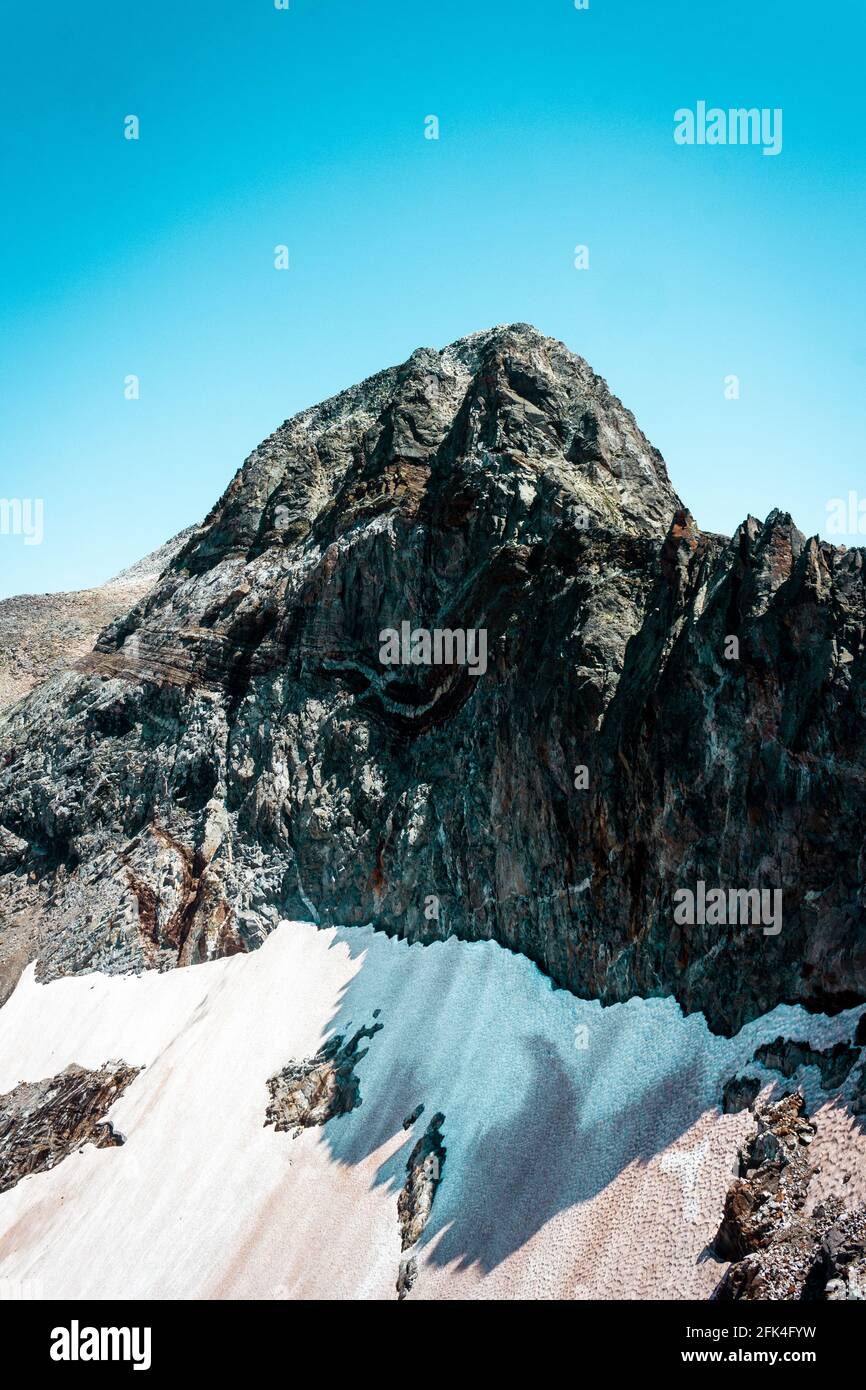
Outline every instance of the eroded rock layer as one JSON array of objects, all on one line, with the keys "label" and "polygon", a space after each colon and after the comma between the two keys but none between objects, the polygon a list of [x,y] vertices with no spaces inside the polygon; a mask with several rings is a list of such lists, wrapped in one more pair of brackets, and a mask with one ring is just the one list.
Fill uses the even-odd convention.
[{"label": "eroded rock layer", "polygon": [[13,703],[55,673],[66,670],[91,650],[102,628],[125,613],[149,591],[191,534],[191,527],[102,586],[68,593],[28,594],[0,600],[0,708]]}]

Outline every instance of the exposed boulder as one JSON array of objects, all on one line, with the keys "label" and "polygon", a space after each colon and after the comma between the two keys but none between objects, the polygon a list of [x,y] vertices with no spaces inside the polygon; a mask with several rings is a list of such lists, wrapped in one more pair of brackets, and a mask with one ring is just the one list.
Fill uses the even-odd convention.
[{"label": "exposed boulder", "polygon": [[351,1111],[361,1104],[360,1083],[355,1071],[356,1065],[368,1051],[359,1047],[361,1040],[373,1037],[384,1025],[377,1023],[370,1027],[361,1027],[347,1043],[339,1033],[329,1039],[316,1055],[298,1064],[289,1064],[267,1082],[271,1098],[266,1110],[265,1126],[273,1124],[277,1131],[290,1131],[295,1138],[306,1128],[324,1125],[330,1120]]},{"label": "exposed boulder", "polygon": [[121,1145],[125,1140],[105,1118],[106,1112],[136,1077],[141,1069],[113,1061],[97,1070],[89,1070],[73,1064],[56,1076],[29,1083],[22,1082],[10,1092],[0,1096],[0,1193],[12,1188],[24,1177],[51,1169],[73,1152],[88,1144],[101,1148]]}]

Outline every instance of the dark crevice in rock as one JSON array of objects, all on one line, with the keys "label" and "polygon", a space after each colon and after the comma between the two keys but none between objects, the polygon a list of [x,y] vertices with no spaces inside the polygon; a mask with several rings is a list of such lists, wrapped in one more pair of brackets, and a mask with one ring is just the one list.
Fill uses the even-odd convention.
[{"label": "dark crevice in rock", "polygon": [[722,1099],[722,1109],[724,1114],[740,1112],[750,1108],[761,1090],[762,1082],[757,1078],[749,1076],[731,1078],[725,1082]]},{"label": "dark crevice in rock", "polygon": [[854,1114],[861,1118],[866,1118],[866,1061],[854,1075],[850,1099],[850,1105]]}]

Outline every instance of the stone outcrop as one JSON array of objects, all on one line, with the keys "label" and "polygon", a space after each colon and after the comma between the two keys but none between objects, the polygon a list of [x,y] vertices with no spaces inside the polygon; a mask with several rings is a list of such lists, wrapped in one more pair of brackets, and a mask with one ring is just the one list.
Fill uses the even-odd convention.
[{"label": "stone outcrop", "polygon": [[815,1066],[820,1074],[822,1088],[826,1091],[838,1090],[844,1083],[860,1056],[860,1048],[844,1043],[839,1043],[828,1049],[821,1050],[815,1049],[806,1042],[796,1041],[780,1037],[773,1042],[761,1046],[754,1052],[754,1060],[770,1070],[774,1070],[791,1079],[802,1066]]},{"label": "stone outcrop", "polygon": [[313,1057],[297,1064],[290,1063],[267,1082],[271,1098],[266,1109],[265,1125],[273,1125],[276,1131],[290,1131],[295,1138],[305,1129],[323,1125],[332,1119],[348,1113],[361,1104],[360,1083],[355,1071],[356,1064],[366,1055],[368,1049],[359,1047],[362,1040],[371,1038],[384,1026],[376,1022],[373,1026],[360,1028],[347,1043],[339,1033],[329,1039]]},{"label": "stone outcrop", "polygon": [[401,1246],[404,1251],[416,1243],[428,1221],[437,1189],[441,1181],[447,1152],[442,1133],[445,1117],[441,1112],[434,1115],[424,1133],[414,1146],[407,1161],[406,1170],[407,1176],[398,1198],[398,1217],[401,1234]]},{"label": "stone outcrop", "polygon": [[[398,1219],[400,1230],[402,1252],[411,1251],[421,1236],[429,1220],[436,1193],[441,1182],[447,1153],[442,1131],[446,1116],[439,1111],[431,1120],[424,1133],[412,1148],[406,1166],[406,1178],[398,1196]],[[396,1287],[399,1301],[403,1300],[411,1290],[418,1277],[417,1255],[405,1253],[400,1262]]]},{"label": "stone outcrop", "polygon": [[[57,675],[0,718],[0,976],[6,990],[27,957],[38,956],[40,979],[87,970],[161,969],[256,947],[282,917],[375,926],[413,940],[494,938],[534,959],[560,984],[605,1002],[670,993],[725,1032],[787,1000],[829,1013],[866,999],[861,856],[866,784],[864,553],[806,539],[783,513],[745,521],[732,539],[702,532],[673,491],[662,458],[587,363],[523,324],[473,335],[441,351],[427,350],[285,423],[256,450],[147,596],[108,626],[76,672]],[[758,926],[678,925],[673,894],[700,881],[729,889],[782,889],[783,929],[771,937]],[[488,662],[481,676],[459,664],[383,666],[379,633],[406,622],[414,628],[485,630]]]},{"label": "stone outcrop", "polygon": [[21,1083],[10,1092],[0,1096],[0,1193],[12,1188],[25,1176],[50,1170],[71,1153],[90,1143],[99,1148],[121,1145],[125,1140],[104,1117],[111,1106],[137,1076],[140,1068],[131,1067],[122,1062],[113,1062],[93,1071],[71,1064],[60,1075],[31,1083]]},{"label": "stone outcrop", "polygon": [[742,1157],[741,1174],[728,1191],[721,1225],[713,1247],[718,1258],[733,1261],[713,1296],[717,1301],[768,1300],[804,1301],[858,1299],[866,1298],[866,1208],[851,1210],[836,1196],[808,1211],[807,1200],[814,1169],[808,1158],[817,1127],[805,1117],[802,1096],[796,1092],[756,1111],[757,1131]]}]

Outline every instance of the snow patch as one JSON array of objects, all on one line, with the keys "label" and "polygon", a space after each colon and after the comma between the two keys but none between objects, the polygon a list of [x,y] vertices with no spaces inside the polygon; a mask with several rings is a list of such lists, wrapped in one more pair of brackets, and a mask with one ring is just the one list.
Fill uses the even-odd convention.
[{"label": "snow patch", "polygon": [[[122,1148],[84,1150],[0,1195],[0,1279],[39,1280],[49,1298],[132,1297],[395,1298],[401,1250],[397,1203],[418,1133],[402,1128],[407,1115],[423,1103],[425,1115],[442,1114],[447,1159],[426,1228],[412,1253],[418,1265],[409,1298],[707,1297],[724,1267],[698,1257],[716,1232],[737,1149],[752,1125],[748,1113],[722,1115],[719,1106],[724,1080],[749,1064],[756,1046],[782,1035],[807,1034],[815,1048],[852,1036],[856,1011],[822,1020],[785,1005],[730,1039],[711,1035],[701,1015],[684,1016],[673,999],[637,1000],[606,1008],[555,989],[533,964],[491,942],[409,945],[368,928],[327,928],[284,922],[256,952],[164,974],[79,976],[38,985],[31,965],[0,1014],[0,1091],[57,1074],[71,1062],[96,1069],[110,1056],[144,1069],[108,1114],[127,1139]],[[357,1065],[361,1105],[294,1139],[265,1125],[269,1076],[315,1055],[335,1032],[348,1037],[375,1017],[381,1025]]]}]

